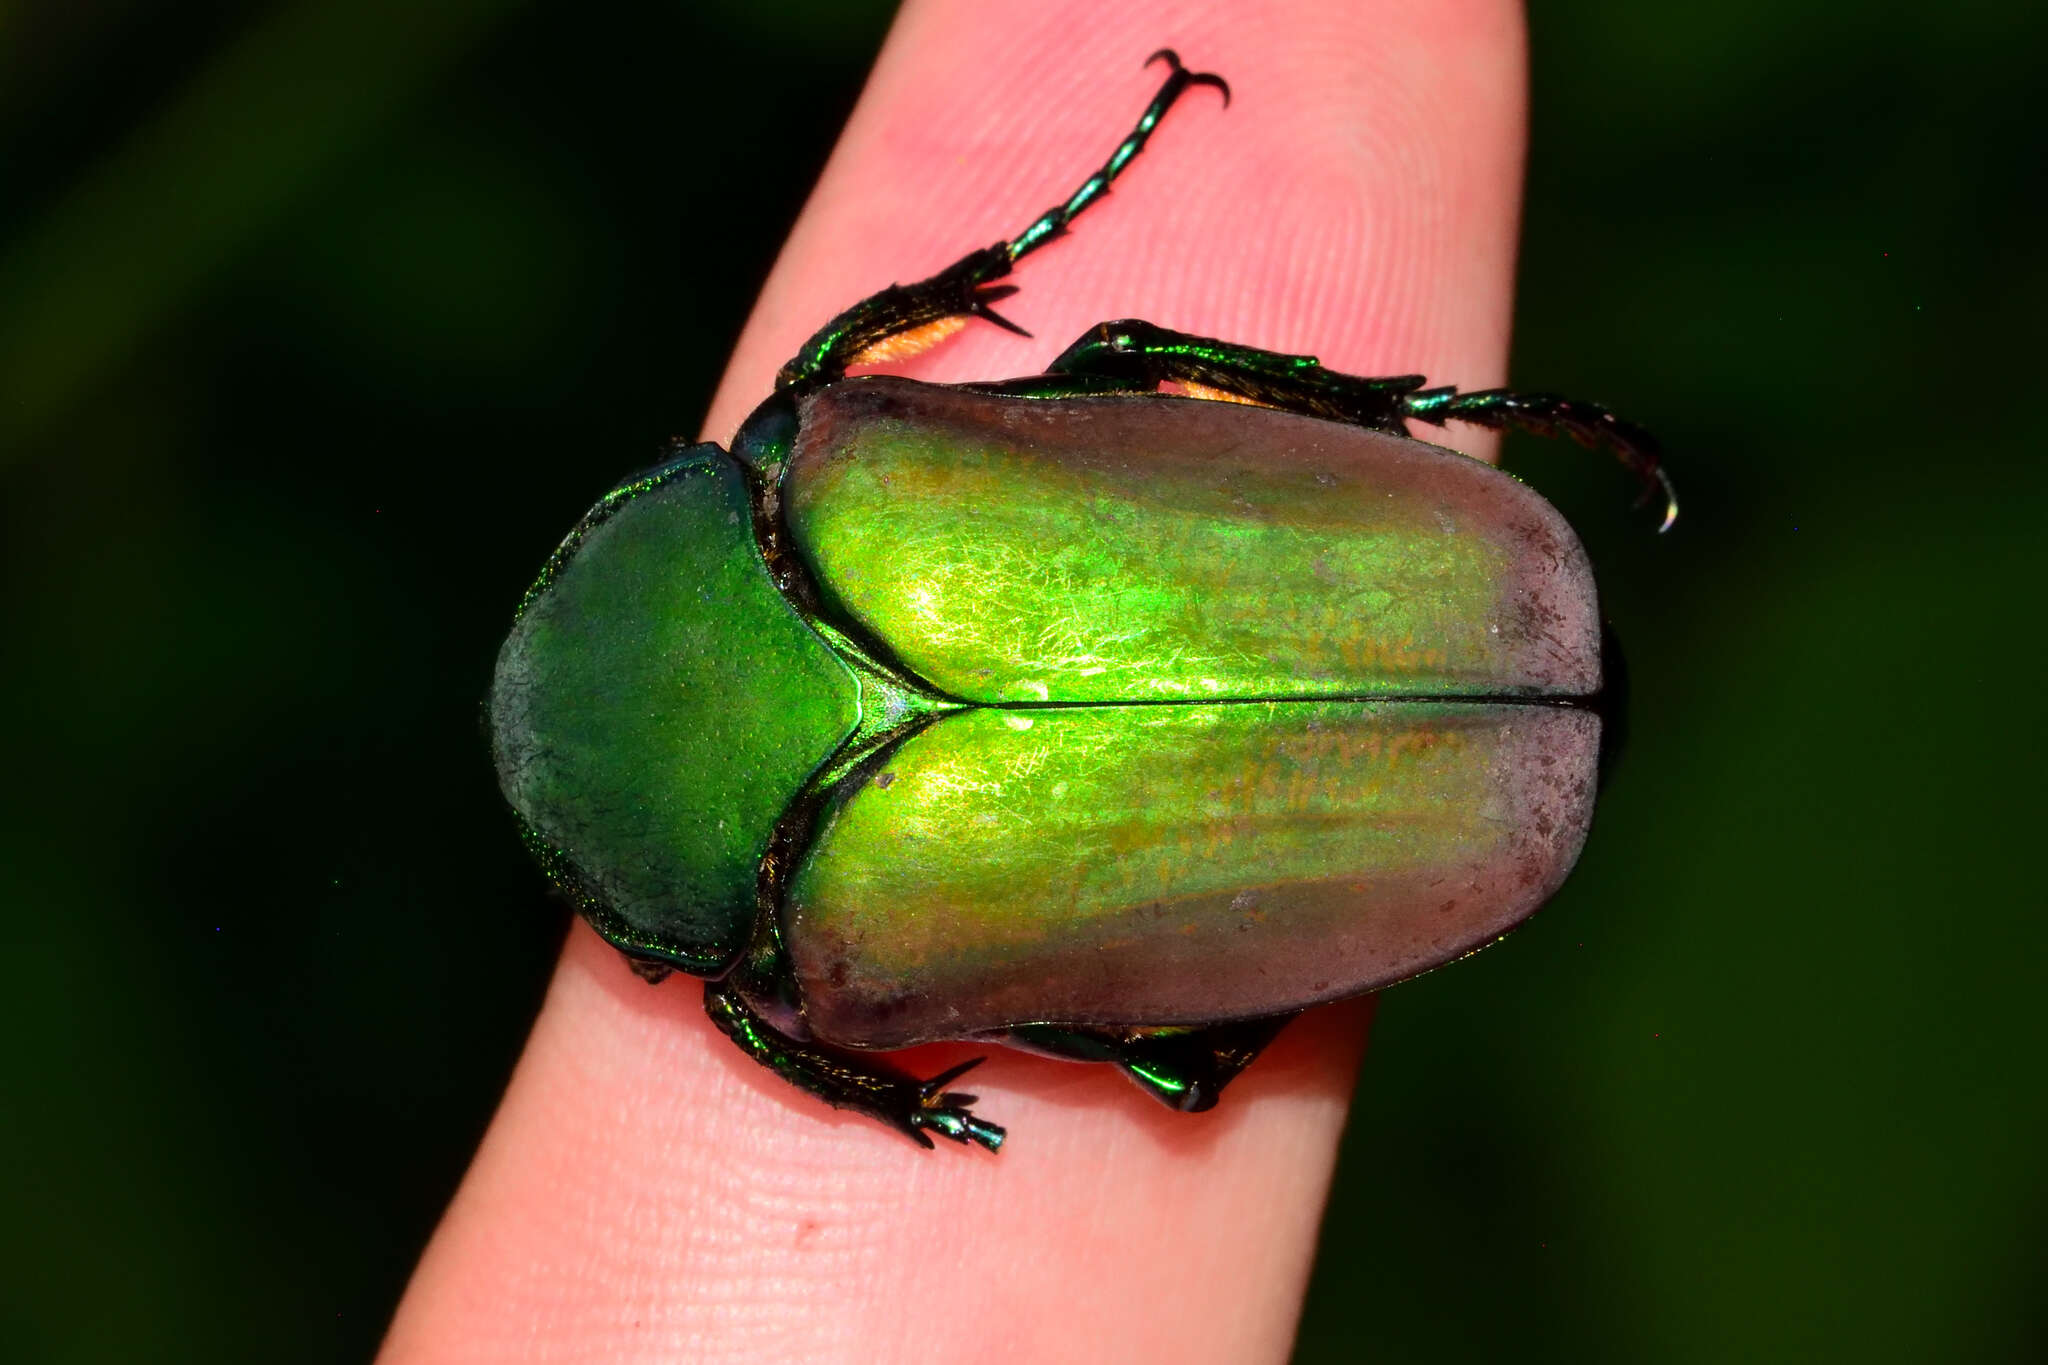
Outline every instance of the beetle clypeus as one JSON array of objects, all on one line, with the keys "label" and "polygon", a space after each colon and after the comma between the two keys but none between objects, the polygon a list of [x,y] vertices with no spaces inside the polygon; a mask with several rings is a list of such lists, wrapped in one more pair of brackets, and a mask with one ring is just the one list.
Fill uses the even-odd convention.
[{"label": "beetle clypeus", "polygon": [[1597,407],[1549,397],[1425,387],[1422,377],[1353,378],[1315,362],[1119,320],[1092,329],[1034,378],[949,387],[845,373],[974,317],[1019,331],[989,308],[1015,288],[996,282],[1099,198],[1189,86],[1228,86],[1159,52],[1170,73],[1132,132],[1074,194],[1012,239],[972,253],[930,279],[864,298],[807,341],[731,445],[690,445],[598,502],[552,556],[519,608],[488,702],[495,763],[526,839],[557,888],[652,981],[679,970],[704,978],[709,1014],[749,1055],[833,1105],[865,1111],[930,1147],[930,1133],[995,1149],[1004,1135],[946,1088],[966,1067],[920,1082],[875,1063],[872,1052],[967,1036],[1117,1066],[1171,1107],[1202,1111],[1296,1011],[1412,976],[1486,944],[1535,911],[1570,871],[1590,823],[1601,736],[1601,632],[1592,577],[1576,537],[1550,505],[1507,474],[1405,435],[1408,420],[1530,428],[1608,445],[1673,507],[1649,437]]}]

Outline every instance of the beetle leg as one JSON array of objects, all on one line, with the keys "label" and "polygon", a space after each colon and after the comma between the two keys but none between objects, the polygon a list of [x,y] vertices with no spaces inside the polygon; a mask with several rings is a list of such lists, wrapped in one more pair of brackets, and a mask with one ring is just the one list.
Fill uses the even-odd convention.
[{"label": "beetle leg", "polygon": [[1668,530],[1677,517],[1678,503],[1674,485],[1659,459],[1660,445],[1649,432],[1597,405],[1552,394],[1526,394],[1497,389],[1459,393],[1453,386],[1421,390],[1403,396],[1404,415],[1439,426],[1452,419],[1497,430],[1516,429],[1547,437],[1565,435],[1587,448],[1606,447],[1643,482],[1638,506],[1661,494],[1664,516],[1658,530]]},{"label": "beetle leg", "polygon": [[1608,447],[1644,484],[1644,499],[1660,493],[1665,507],[1661,529],[1668,529],[1677,514],[1676,491],[1658,459],[1658,444],[1647,431],[1596,405],[1546,394],[1521,394],[1495,389],[1461,394],[1453,387],[1424,388],[1424,376],[1361,377],[1325,369],[1315,357],[1272,352],[1177,332],[1141,320],[1129,319],[1100,323],[1077,340],[1048,367],[1052,373],[1119,378],[1147,385],[1174,382],[1216,392],[1204,396],[1230,397],[1331,420],[1347,422],[1406,436],[1408,418],[1439,425],[1454,419],[1498,430],[1512,428],[1547,436],[1568,435],[1585,447]]},{"label": "beetle leg", "polygon": [[1068,223],[1108,191],[1110,184],[1141,151],[1164,114],[1190,85],[1206,85],[1221,91],[1226,108],[1231,97],[1228,83],[1213,73],[1187,71],[1173,50],[1163,48],[1147,58],[1146,67],[1163,60],[1169,68],[1168,77],[1132,130],[1105,162],[1070,197],[1046,210],[1036,221],[1004,246],[1012,263],[1066,232]]},{"label": "beetle leg", "polygon": [[1129,319],[1098,323],[1050,364],[1050,373],[1110,377],[1149,387],[1164,383],[1192,385],[1259,404],[1404,435],[1402,397],[1424,386],[1421,375],[1363,378],[1325,369],[1315,357],[1272,352],[1170,330],[1141,320]]},{"label": "beetle leg", "polygon": [[976,1058],[923,1082],[818,1045],[798,1042],[767,1025],[728,982],[707,982],[705,994],[706,1010],[715,1024],[753,1059],[834,1107],[865,1113],[930,1149],[934,1133],[960,1143],[977,1143],[991,1152],[1000,1149],[1006,1130],[976,1117],[968,1110],[977,1097],[944,1089],[982,1059]]},{"label": "beetle leg", "polygon": [[1108,1062],[1117,1066],[1144,1091],[1178,1112],[1202,1112],[1214,1107],[1223,1088],[1259,1055],[1293,1014],[1286,1014],[1205,1027],[1120,1030],[1044,1024],[1019,1026],[1000,1035],[1004,1042],[1022,1049],[1071,1060]]},{"label": "beetle leg", "polygon": [[1016,286],[997,284],[1022,257],[1065,234],[1071,221],[1107,192],[1111,183],[1141,151],[1165,113],[1191,85],[1216,87],[1228,102],[1230,89],[1219,75],[1186,70],[1172,50],[1160,50],[1146,64],[1163,60],[1171,70],[1135,126],[1109,157],[1070,197],[1050,208],[1015,237],[972,252],[939,273],[911,285],[893,285],[855,303],[814,334],[778,374],[776,390],[806,390],[839,380],[849,365],[897,359],[902,344],[920,332],[927,343],[942,336],[948,320],[983,319],[1022,336],[1030,333],[992,311],[990,305],[1016,292]]}]

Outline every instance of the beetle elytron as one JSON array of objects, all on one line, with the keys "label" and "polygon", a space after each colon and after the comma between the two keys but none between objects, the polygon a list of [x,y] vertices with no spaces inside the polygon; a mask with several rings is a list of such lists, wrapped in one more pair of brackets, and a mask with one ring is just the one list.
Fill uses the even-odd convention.
[{"label": "beetle elytron", "polygon": [[1412,976],[1491,941],[1538,908],[1571,868],[1590,820],[1600,738],[1601,634],[1591,575],[1574,533],[1542,498],[1486,464],[1405,438],[1407,420],[1528,428],[1606,444],[1652,485],[1662,480],[1648,436],[1596,407],[1559,399],[1336,374],[1315,362],[1121,321],[1094,327],[1035,378],[948,387],[845,373],[977,317],[1019,331],[989,308],[1015,288],[996,282],[1099,198],[1189,86],[1228,87],[1161,51],[1170,75],[1108,163],[1013,239],[973,252],[934,277],[864,298],[809,340],[726,449],[695,444],[606,496],[569,535],[525,596],[487,702],[496,769],[528,843],[557,888],[652,981],[679,970],[704,978],[709,1014],[751,1056],[831,1104],[868,1113],[930,1147],[932,1134],[996,1149],[1004,1134],[946,1088],[966,1067],[918,1082],[866,1055],[938,1039],[983,1038],[1064,1057],[1111,1062],[1175,1109],[1202,1111],[1295,1012]]}]

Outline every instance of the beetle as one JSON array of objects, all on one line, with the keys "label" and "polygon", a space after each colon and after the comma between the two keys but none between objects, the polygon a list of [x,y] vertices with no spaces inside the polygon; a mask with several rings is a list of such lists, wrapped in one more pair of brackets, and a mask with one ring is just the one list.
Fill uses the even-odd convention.
[{"label": "beetle", "polygon": [[1001,280],[1101,196],[1187,89],[1228,85],[1161,50],[1166,80],[1107,162],[1016,237],[976,251],[928,279],[863,298],[808,340],[730,444],[689,444],[605,496],[568,535],[520,603],[486,706],[495,766],[526,843],[555,887],[651,982],[678,970],[703,979],[707,1012],[745,1053],[830,1104],[867,1113],[930,1148],[933,1135],[997,1150],[1005,1135],[949,1087],[974,1061],[920,1081],[873,1056],[936,1039],[975,1038],[1117,1067],[1173,1109],[1203,1111],[1296,1012],[1413,976],[1492,941],[1536,910],[1570,871],[1591,820],[1604,714],[1601,618],[1586,556],[1563,517],[1522,483],[1482,462],[1408,438],[1409,420],[1532,429],[1608,446],[1676,511],[1651,438],[1598,406],[1547,396],[1426,386],[1422,376],[1368,378],[1131,319],[1093,327],[1036,377],[955,386],[846,374],[977,319],[1020,332],[990,306],[1016,290]]}]

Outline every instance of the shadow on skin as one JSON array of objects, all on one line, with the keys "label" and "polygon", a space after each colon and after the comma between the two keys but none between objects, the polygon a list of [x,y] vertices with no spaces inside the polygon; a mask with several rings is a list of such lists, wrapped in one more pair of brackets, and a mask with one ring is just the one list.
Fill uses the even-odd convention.
[{"label": "shadow on skin", "polygon": [[[1011,1141],[1031,1139],[1031,1123],[1045,1123],[1045,1110],[1111,1112],[1119,1123],[1145,1135],[1164,1155],[1201,1158],[1242,1124],[1260,1101],[1280,1098],[1346,1101],[1377,997],[1367,997],[1313,1009],[1289,1024],[1259,1058],[1227,1088],[1215,1109],[1199,1114],[1176,1114],[1148,1096],[1111,1065],[1048,1058],[999,1045],[968,1041],[939,1043],[874,1056],[891,1068],[925,1078],[978,1055],[988,1060],[955,1086],[980,1097],[974,1112],[1011,1129]],[[634,974],[623,958],[579,921],[573,926],[569,957],[580,961],[603,991],[629,1014],[695,1035],[731,1079],[788,1115],[791,1122],[821,1122],[851,1130],[888,1131],[866,1116],[835,1110],[746,1057],[714,1028],[703,1011],[701,981],[679,974],[653,987]],[[1032,1118],[1011,1124],[1006,1110],[1012,1097],[1033,1099]]]}]

